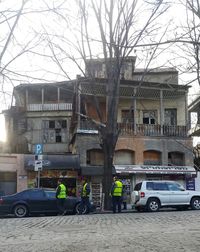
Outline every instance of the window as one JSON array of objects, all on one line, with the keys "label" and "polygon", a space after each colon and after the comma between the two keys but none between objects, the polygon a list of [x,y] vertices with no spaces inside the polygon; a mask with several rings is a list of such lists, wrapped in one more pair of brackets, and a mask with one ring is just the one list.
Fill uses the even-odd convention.
[{"label": "window", "polygon": [[143,124],[155,124],[157,120],[156,119],[156,111],[143,111]]},{"label": "window", "polygon": [[44,143],[59,143],[66,142],[67,136],[67,120],[47,120],[43,121],[43,139]]},{"label": "window", "polygon": [[168,188],[166,184],[167,183],[162,183],[157,182],[153,183],[153,190],[158,190],[163,191],[168,190]]},{"label": "window", "polygon": [[92,165],[103,165],[104,161],[104,156],[102,150],[98,149],[91,149],[93,150],[88,150],[87,153],[87,164]]},{"label": "window", "polygon": [[121,119],[122,123],[133,123],[134,121],[134,110],[132,109],[128,110],[122,110],[121,113]]},{"label": "window", "polygon": [[154,186],[153,188],[153,182],[147,182],[146,187],[147,190],[153,190]]},{"label": "window", "polygon": [[177,125],[177,109],[165,109],[165,115],[164,113],[165,119],[165,125]]},{"label": "window", "polygon": [[44,198],[44,194],[43,191],[39,190],[32,190],[34,191],[29,191],[29,194],[28,192],[30,200],[33,199],[40,199]]},{"label": "window", "polygon": [[168,187],[169,190],[172,191],[182,191],[183,189],[181,185],[177,183],[167,183]]},{"label": "window", "polygon": [[139,183],[135,185],[134,191],[140,191],[141,189],[142,183]]},{"label": "window", "polygon": [[45,191],[45,194],[47,198],[56,198],[56,192],[54,191]]},{"label": "window", "polygon": [[49,128],[55,128],[55,121],[49,121]]}]

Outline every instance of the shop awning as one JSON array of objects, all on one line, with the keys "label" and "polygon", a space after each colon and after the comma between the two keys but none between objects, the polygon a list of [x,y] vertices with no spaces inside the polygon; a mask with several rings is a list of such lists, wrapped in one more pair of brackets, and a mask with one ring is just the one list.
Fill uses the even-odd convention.
[{"label": "shop awning", "polygon": [[165,166],[147,165],[115,165],[116,172],[119,174],[133,174],[137,173],[160,174],[196,174],[196,171],[194,167],[190,166]]},{"label": "shop awning", "polygon": [[[79,170],[80,168],[80,166],[79,155],[69,154],[65,155],[43,155],[43,159],[42,163],[44,171],[45,170]],[[33,155],[25,155],[24,158],[24,166],[26,170],[34,170],[35,160],[35,156]]]}]

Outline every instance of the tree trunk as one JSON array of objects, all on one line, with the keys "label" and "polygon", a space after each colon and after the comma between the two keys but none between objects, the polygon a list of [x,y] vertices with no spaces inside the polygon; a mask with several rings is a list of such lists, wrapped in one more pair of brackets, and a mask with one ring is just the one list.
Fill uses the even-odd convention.
[{"label": "tree trunk", "polygon": [[113,178],[113,154],[114,156],[113,141],[114,135],[112,134],[106,134],[106,139],[105,137],[103,143],[104,161],[104,168],[103,187],[103,192],[105,197],[104,200],[104,209],[106,210],[110,210],[111,208],[111,201],[110,192],[112,184]]}]

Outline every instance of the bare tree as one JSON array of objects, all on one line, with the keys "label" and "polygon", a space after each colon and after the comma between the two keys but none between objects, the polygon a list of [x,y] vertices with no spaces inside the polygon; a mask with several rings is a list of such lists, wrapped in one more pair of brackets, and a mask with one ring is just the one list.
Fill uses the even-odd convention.
[{"label": "bare tree", "polygon": [[[105,75],[106,79],[106,120],[103,119],[103,116],[99,108],[98,97],[92,99],[93,105],[99,118],[97,122],[90,118],[93,123],[95,123],[99,130],[100,140],[100,144],[104,154],[104,167],[103,190],[105,197],[105,207],[107,210],[110,206],[109,193],[112,181],[112,176],[113,158],[116,144],[118,139],[119,131],[117,127],[117,119],[119,99],[120,82],[123,65],[128,56],[133,55],[138,44],[153,43],[155,36],[158,40],[158,29],[161,28],[158,22],[158,18],[162,16],[167,10],[169,6],[163,0],[159,1],[139,1],[133,0],[129,1],[123,0],[105,0],[95,1],[77,0],[77,11],[76,22],[71,20],[64,12],[59,12],[59,17],[67,23],[66,27],[71,27],[71,31],[70,38],[74,34],[74,41],[58,34],[53,38],[49,36],[49,45],[55,62],[60,65],[61,59],[66,58],[71,59],[76,65],[83,75],[86,73],[91,86],[95,83],[95,77],[92,71],[89,63],[91,59],[95,59],[102,58],[106,69]],[[148,47],[147,51],[151,51],[151,55],[148,60],[152,59],[158,46],[153,49]],[[83,61],[86,71],[83,68],[79,60]],[[69,48],[73,48],[73,52],[69,54]],[[62,70],[65,74],[66,72],[62,63]],[[160,39],[163,37],[161,33]],[[79,22],[77,24],[77,17]]]}]

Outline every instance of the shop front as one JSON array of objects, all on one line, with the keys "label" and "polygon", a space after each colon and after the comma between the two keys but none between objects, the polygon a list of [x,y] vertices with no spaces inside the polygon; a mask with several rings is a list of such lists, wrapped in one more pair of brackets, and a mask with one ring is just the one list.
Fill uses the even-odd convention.
[{"label": "shop front", "polygon": [[126,180],[130,180],[130,190],[133,190],[135,184],[143,180],[171,180],[176,181],[180,183],[186,188],[190,188],[190,190],[195,190],[195,186],[191,184],[193,183],[192,182],[196,176],[196,170],[191,166],[166,166],[146,165],[115,165],[115,168],[117,173],[121,179],[126,178]]},{"label": "shop front", "polygon": [[42,171],[35,171],[35,155],[25,155],[25,169],[27,170],[28,182],[28,188],[32,188],[38,186],[48,188],[56,188],[58,179],[62,178],[68,189],[68,196],[78,196],[78,186],[80,178],[80,174],[79,155],[43,155],[42,166]]}]

